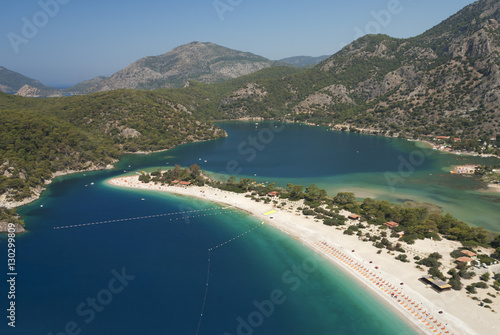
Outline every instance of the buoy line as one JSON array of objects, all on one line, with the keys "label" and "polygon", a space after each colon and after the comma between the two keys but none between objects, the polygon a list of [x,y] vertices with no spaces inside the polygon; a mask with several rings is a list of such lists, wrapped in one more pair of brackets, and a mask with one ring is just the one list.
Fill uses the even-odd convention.
[{"label": "buoy line", "polygon": [[[89,223],[71,225],[54,227],[53,229],[56,230],[82,227],[112,223],[123,222],[127,221],[140,220],[169,216],[176,215],[184,215],[183,217],[174,219],[176,220],[206,216],[225,214],[227,212],[209,213],[194,215],[189,214],[196,213],[205,212],[217,210],[226,210],[231,207],[217,207],[206,209],[185,211],[177,212],[164,213],[160,214],[136,217],[109,220]],[[170,218],[170,222],[171,221],[175,220]]]},{"label": "buoy line", "polygon": [[258,228],[265,224],[264,223],[263,221],[260,225],[256,226],[241,234],[235,237],[217,245],[208,249],[208,255],[207,276],[205,290],[202,306],[199,321],[196,332],[196,335],[198,335],[201,325],[204,313],[204,309],[205,309],[208,292],[209,283],[210,279],[211,254],[212,251],[222,247],[228,244],[237,240],[253,231]]}]

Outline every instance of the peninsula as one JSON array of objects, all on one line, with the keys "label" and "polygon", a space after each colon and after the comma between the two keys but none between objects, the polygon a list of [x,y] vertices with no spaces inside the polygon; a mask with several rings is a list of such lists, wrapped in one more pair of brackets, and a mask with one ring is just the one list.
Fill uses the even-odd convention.
[{"label": "peninsula", "polygon": [[[109,184],[119,187],[161,191],[183,196],[187,196],[227,205],[247,212],[298,240],[321,255],[338,268],[350,274],[363,287],[370,291],[402,316],[421,333],[432,334],[481,334],[492,333],[499,330],[498,313],[500,306],[497,296],[497,280],[491,287],[488,273],[500,270],[500,266],[494,263],[486,269],[460,266],[455,270],[456,264],[461,262],[457,254],[468,253],[477,260],[477,254],[463,247],[460,242],[444,239],[440,235],[435,238],[405,242],[401,235],[391,231],[390,224],[370,224],[361,216],[336,206],[332,212],[329,206],[308,206],[312,201],[291,194],[299,189],[289,185],[289,189],[267,192],[270,185],[260,185],[262,193],[257,192],[258,184],[248,180],[240,180],[248,190],[239,193],[236,181],[220,184],[218,188],[204,184],[197,169],[181,169],[177,166],[175,176],[161,171],[133,176],[125,176],[109,180]],[[442,273],[430,275],[422,268],[439,259],[438,269],[447,271],[452,276],[448,283],[438,278]],[[171,179],[183,175],[188,176],[193,170],[192,181],[171,180],[166,183],[154,182],[155,178]],[[457,270],[466,274],[462,279],[467,286],[465,290],[455,286],[453,280],[459,277]],[[326,194],[311,185],[307,192],[323,198]],[[475,251],[489,254],[495,252],[492,248],[476,247]],[[323,223],[318,218],[317,212],[325,212]],[[475,278],[476,274],[482,273],[480,282]],[[347,198],[347,194],[338,194],[342,198]],[[392,228],[397,227],[398,223],[392,222]],[[286,191],[288,196],[281,197]]]}]

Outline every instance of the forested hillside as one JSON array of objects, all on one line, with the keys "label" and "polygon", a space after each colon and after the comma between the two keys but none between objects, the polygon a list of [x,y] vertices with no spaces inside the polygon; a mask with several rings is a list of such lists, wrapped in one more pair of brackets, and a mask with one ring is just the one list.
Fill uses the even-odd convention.
[{"label": "forested hillside", "polygon": [[3,199],[21,200],[32,195],[33,191],[39,189],[58,171],[94,169],[103,168],[118,159],[123,152],[151,151],[171,148],[179,144],[211,139],[224,136],[224,132],[210,123],[196,119],[182,106],[176,106],[154,92],[118,90],[111,92],[85,96],[44,99],[33,99],[0,94],[0,193]]},{"label": "forested hillside", "polygon": [[220,110],[226,117],[286,115],[290,119],[330,125],[349,125],[361,128],[368,128],[386,133],[413,135],[432,134],[467,136],[483,138],[497,135],[500,127],[500,27],[500,2],[496,0],[481,0],[467,7],[452,17],[421,35],[410,39],[397,39],[382,35],[371,35],[361,38],[313,68],[272,81],[258,80],[244,84],[219,102]]}]

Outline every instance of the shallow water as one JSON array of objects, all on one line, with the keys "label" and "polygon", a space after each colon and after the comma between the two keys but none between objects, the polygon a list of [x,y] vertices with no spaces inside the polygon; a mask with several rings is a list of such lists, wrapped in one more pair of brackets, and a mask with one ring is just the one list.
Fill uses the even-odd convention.
[{"label": "shallow water", "polygon": [[[382,198],[434,200],[441,205],[448,203],[452,209],[467,201],[488,211],[484,216],[486,223],[494,222],[487,214],[498,213],[498,204],[482,198],[471,190],[477,185],[473,180],[451,178],[443,168],[456,162],[450,155],[429,155],[412,174],[387,193],[384,172],[398,172],[399,159],[418,149],[410,142],[383,138],[330,132],[318,127],[289,125],[266,140],[249,162],[248,142],[269,124],[245,124],[225,124],[229,138],[183,146],[167,152],[125,157],[114,171],[95,172],[58,178],[38,201],[20,209],[30,232],[17,238],[17,328],[11,330],[4,321],[0,326],[1,334],[66,334],[73,328],[84,334],[196,334],[207,286],[208,249],[244,234],[236,240],[210,252],[210,273],[205,307],[198,334],[413,334],[406,324],[346,275],[319,258],[297,241],[245,214],[234,210],[221,210],[218,205],[199,200],[142,190],[119,189],[106,184],[105,180],[131,170],[154,169],[160,166],[199,164],[202,168],[218,173],[227,168],[228,162],[237,161],[242,176],[255,176],[262,181],[292,182],[307,185],[312,182],[331,191],[356,189]],[[129,218],[142,218],[59,230],[53,228]],[[302,276],[289,272],[298,267],[309,270]],[[121,272],[127,280],[110,282]],[[5,238],[0,244],[2,256],[6,254]],[[460,187],[465,189],[464,195],[455,194]],[[143,216],[170,214],[147,219]],[[469,215],[466,208],[462,212],[454,215]],[[111,293],[118,285],[121,290]]]}]

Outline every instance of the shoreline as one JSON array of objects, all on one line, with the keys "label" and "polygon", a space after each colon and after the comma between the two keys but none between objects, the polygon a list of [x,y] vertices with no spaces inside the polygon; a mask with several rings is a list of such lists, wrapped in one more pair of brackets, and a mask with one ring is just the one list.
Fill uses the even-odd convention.
[{"label": "shoreline", "polygon": [[[173,194],[198,198],[204,200],[228,205],[253,215],[301,242],[305,246],[318,253],[335,266],[354,278],[363,288],[368,289],[373,296],[393,310],[419,333],[430,334],[478,334],[494,332],[500,328],[500,323],[495,313],[485,309],[475,311],[470,316],[469,311],[480,308],[463,290],[438,293],[422,284],[418,279],[427,273],[415,268],[414,263],[403,263],[395,259],[393,255],[388,255],[385,251],[377,255],[377,249],[369,243],[359,240],[357,236],[344,235],[342,228],[328,227],[298,212],[297,208],[301,206],[301,202],[294,203],[286,199],[286,208],[277,208],[271,203],[256,202],[242,195],[209,187],[197,187],[163,186],[138,183],[138,176],[126,176],[108,180],[107,183],[117,187],[122,187],[161,191]],[[444,246],[453,251],[460,243],[449,241],[440,241],[438,246],[435,241],[418,241],[418,247],[411,246],[410,250],[415,249],[423,250],[429,254]],[[263,215],[272,210],[277,211],[271,215]],[[495,301],[494,309],[500,309]],[[413,308],[416,304],[421,309]],[[439,329],[434,327],[441,323]],[[344,216],[349,214],[344,211]],[[382,283],[382,277],[386,283]],[[444,311],[443,315],[438,313]]]},{"label": "shoreline", "polygon": [[[7,195],[6,193],[0,195],[0,208],[4,208],[9,209],[20,207],[31,203],[39,199],[44,191],[47,189],[43,186],[39,186],[32,190],[35,194],[31,196],[20,201],[9,201],[6,199]],[[113,169],[114,165],[117,161],[104,167],[92,167],[87,169],[81,170],[72,170],[58,171],[53,173],[49,180],[45,181],[45,186],[49,185],[58,177],[74,174],[89,172],[109,170]]]}]

